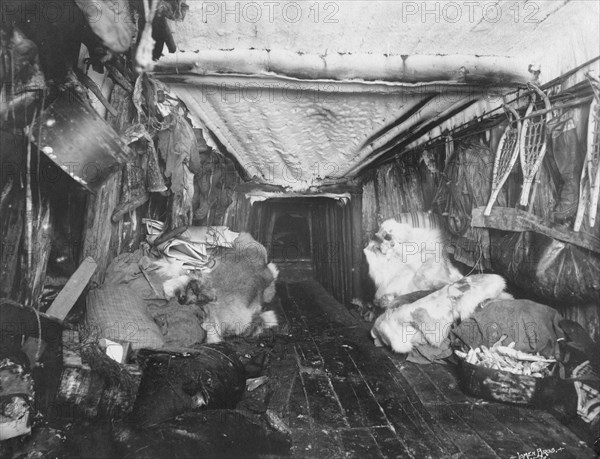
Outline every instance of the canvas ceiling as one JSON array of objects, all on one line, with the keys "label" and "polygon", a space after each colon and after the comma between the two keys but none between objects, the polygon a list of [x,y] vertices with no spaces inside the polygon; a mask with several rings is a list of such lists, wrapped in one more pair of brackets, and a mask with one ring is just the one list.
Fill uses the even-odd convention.
[{"label": "canvas ceiling", "polygon": [[200,125],[215,139],[214,145],[229,151],[256,182],[278,185],[297,191],[350,178],[385,152],[416,144],[442,129],[450,128],[500,105],[499,94],[535,78],[530,71],[539,65],[541,83],[598,56],[600,2],[583,0],[560,1],[440,2],[386,1],[300,2],[205,2],[188,0],[190,9],[184,23],[171,24],[179,51],[160,60],[157,74],[184,100]]}]

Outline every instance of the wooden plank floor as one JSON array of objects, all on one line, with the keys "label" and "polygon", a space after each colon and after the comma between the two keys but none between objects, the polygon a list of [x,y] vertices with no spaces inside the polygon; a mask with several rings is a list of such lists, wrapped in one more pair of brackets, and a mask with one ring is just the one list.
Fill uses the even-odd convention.
[{"label": "wooden plank floor", "polygon": [[555,450],[548,455],[549,459],[567,458],[582,459],[595,457],[594,453],[573,433],[547,412],[486,402],[468,397],[461,392],[452,373],[442,365],[416,365],[404,361],[403,357],[374,346],[368,334],[369,325],[356,319],[314,280],[280,284],[278,290],[281,306],[279,312],[289,337],[274,350],[276,357],[268,370],[276,384],[267,402],[268,407],[286,421],[293,433],[293,457],[336,458],[496,458],[509,459],[538,449]]}]

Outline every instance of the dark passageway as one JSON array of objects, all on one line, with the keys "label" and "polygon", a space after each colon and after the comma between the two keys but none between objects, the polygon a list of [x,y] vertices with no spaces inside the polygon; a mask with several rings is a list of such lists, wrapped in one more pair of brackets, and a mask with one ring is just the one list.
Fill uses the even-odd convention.
[{"label": "dark passageway", "polygon": [[311,256],[310,233],[308,221],[305,216],[298,213],[291,212],[281,215],[276,219],[272,233],[271,252],[272,259],[277,262],[285,262],[305,260],[310,260]]},{"label": "dark passageway", "polygon": [[486,402],[468,397],[459,389],[455,376],[441,365],[418,365],[405,361],[403,356],[373,346],[368,325],[356,319],[314,280],[295,283],[281,283],[278,288],[281,316],[289,330],[290,341],[274,348],[277,363],[270,368],[271,385],[275,391],[267,402],[292,429],[293,457],[338,458],[346,457],[367,458],[500,458],[518,457],[518,453],[555,448],[554,458],[591,458],[595,455],[569,430],[547,411]]}]

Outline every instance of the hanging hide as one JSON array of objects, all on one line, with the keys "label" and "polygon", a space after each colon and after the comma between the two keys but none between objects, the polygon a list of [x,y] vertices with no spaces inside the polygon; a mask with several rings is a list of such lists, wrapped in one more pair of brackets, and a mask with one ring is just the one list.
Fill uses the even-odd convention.
[{"label": "hanging hide", "polygon": [[102,70],[97,64],[112,57],[112,53],[123,53],[131,46],[134,31],[128,0],[76,0],[76,2],[63,2],[52,4],[37,0],[22,0],[6,8],[2,15],[2,27],[9,29],[13,24],[39,47],[39,57],[42,69],[46,78],[59,83],[64,82],[70,71],[77,64],[81,43],[85,44],[90,53],[91,60],[97,70]]},{"label": "hanging hide", "polygon": [[193,156],[197,155],[197,146],[195,134],[191,126],[183,116],[177,113],[172,113],[173,119],[171,126],[167,129],[159,132],[158,137],[158,149],[165,164],[165,177],[170,180],[170,187],[171,195],[169,199],[170,212],[167,224],[170,229],[192,224],[192,203],[194,191],[194,175],[189,168]]},{"label": "hanging hide", "polygon": [[0,126],[10,123],[11,129],[22,126],[31,118],[34,102],[38,100],[38,96],[45,87],[45,80],[39,64],[38,49],[34,42],[28,39],[18,28],[14,27],[11,34],[8,29],[0,29],[0,83],[3,88],[3,92],[0,98]]},{"label": "hanging hide", "polygon": [[143,170],[135,164],[127,163],[123,169],[120,202],[113,213],[111,218],[113,222],[117,222],[122,219],[125,214],[133,211],[148,201],[150,196],[145,188],[144,177],[142,176]]},{"label": "hanging hide", "polygon": [[185,18],[189,7],[184,0],[161,0],[158,6],[157,10],[157,14],[170,20],[175,21],[182,22]]},{"label": "hanging hide", "polygon": [[168,23],[165,17],[158,16],[153,20],[152,31],[152,37],[154,41],[154,47],[152,53],[153,60],[158,60],[162,55],[164,46],[166,45],[169,52],[172,53],[176,52],[177,47]]},{"label": "hanging hide", "polygon": [[507,235],[493,231],[491,250],[494,269],[504,275],[509,280],[533,294],[550,301],[558,301],[570,304],[576,304],[586,301],[600,301],[600,286],[597,275],[600,271],[600,256],[594,252],[532,232],[525,232]]},{"label": "hanging hide", "polygon": [[157,152],[152,141],[148,141],[143,169],[144,168],[146,172],[146,187],[149,192],[157,192],[162,193],[166,191],[167,189],[160,166]]},{"label": "hanging hide", "polygon": [[554,161],[560,175],[561,181],[559,188],[559,198],[554,210],[554,221],[561,223],[573,218],[576,212],[579,199],[579,180],[583,164],[584,155],[581,150],[581,145],[578,138],[574,119],[579,116],[572,111],[569,111],[559,119],[552,131],[551,153],[551,157]]},{"label": "hanging hide", "polygon": [[[201,152],[198,156],[200,162],[189,164],[195,175],[195,187],[193,201],[194,217],[194,225],[217,225],[222,223],[228,207],[231,203],[235,187],[240,180],[232,161],[224,157],[208,147],[200,134],[196,136]],[[199,130],[195,130],[197,134]]]},{"label": "hanging hide", "polygon": [[34,42],[26,38],[24,34],[16,27],[12,29],[12,33],[7,29],[2,28],[0,31],[0,83],[5,84],[12,84],[14,89],[25,84],[35,73],[39,71],[38,52],[37,47]]},{"label": "hanging hide", "polygon": [[[143,124],[137,123],[130,126],[123,130],[124,126],[121,126],[120,132],[124,141],[138,154],[133,158],[137,162],[138,174],[136,188],[142,189],[145,181],[145,189],[149,192],[157,192],[164,193],[167,189],[164,178],[160,166],[158,155],[154,144],[154,140],[151,135]],[[115,119],[121,121],[123,116],[132,115],[127,119],[132,119],[134,115],[129,113],[121,107],[120,116]]]},{"label": "hanging hide", "polygon": [[[494,156],[490,147],[480,139],[471,138],[457,143],[454,154],[444,172],[446,180],[441,183],[434,201],[434,208],[445,217],[447,228],[453,236],[452,241],[455,246],[453,257],[457,261],[473,267],[490,269],[489,236],[487,229],[471,228],[471,212],[474,207],[485,205],[488,201],[491,193],[491,187],[494,162]],[[506,203],[505,193],[500,190],[498,194],[496,205],[503,207]]]},{"label": "hanging hide", "polygon": [[132,22],[130,15],[128,2],[125,0],[75,0],[75,2],[82,12],[90,27],[96,36],[100,38],[103,45],[111,51],[117,53],[122,53],[128,50],[131,45],[133,33]]}]

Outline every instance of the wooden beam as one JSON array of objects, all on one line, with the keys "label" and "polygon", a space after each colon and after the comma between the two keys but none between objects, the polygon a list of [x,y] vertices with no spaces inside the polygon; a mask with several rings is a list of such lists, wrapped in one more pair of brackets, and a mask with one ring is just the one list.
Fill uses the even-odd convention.
[{"label": "wooden beam", "polygon": [[89,90],[95,95],[98,100],[106,109],[111,115],[116,117],[118,114],[116,110],[105,97],[102,91],[94,81],[88,76],[81,71],[82,70],[76,69],[75,73],[81,83]]},{"label": "wooden beam", "polygon": [[459,55],[399,55],[348,53],[328,53],[324,55],[307,53],[300,54],[296,52],[279,49],[264,50],[239,48],[227,50],[206,50],[182,52],[172,55],[163,56],[155,67],[156,72],[168,74],[187,73],[204,75],[227,74],[250,75],[275,75],[304,79],[324,79],[336,81],[359,80],[415,83],[452,81],[469,84],[488,84],[521,85],[534,80],[536,76],[529,71],[529,62],[512,57]]},{"label": "wooden beam", "polygon": [[86,257],[64,287],[59,293],[50,307],[46,312],[46,315],[64,320],[81,294],[98,266],[92,257]]},{"label": "wooden beam", "polygon": [[545,235],[551,238],[572,244],[600,254],[600,238],[581,232],[575,232],[569,228],[551,225],[552,223],[544,221],[539,217],[522,210],[511,208],[497,207],[493,208],[490,216],[484,216],[485,207],[473,208],[471,226],[496,229],[506,231],[516,232],[531,231]]},{"label": "wooden beam", "polygon": [[438,95],[434,93],[426,96],[419,100],[402,114],[399,118],[375,133],[362,143],[361,147],[363,148],[368,145],[373,144],[373,145],[390,131],[404,123],[411,117],[415,115],[419,111],[433,99]]},{"label": "wooden beam", "polygon": [[117,200],[119,196],[120,182],[121,174],[115,174],[106,181],[96,195],[89,195],[86,209],[84,234],[83,257],[90,256],[99,263],[99,268],[94,276],[91,280],[98,284],[102,284],[104,280],[104,276],[109,263],[117,255],[116,250],[116,242],[110,242],[117,239],[112,238],[115,225],[111,222],[111,217],[117,205]]},{"label": "wooden beam", "polygon": [[18,179],[9,178],[4,182],[0,198],[0,212],[2,216],[0,220],[0,233],[2,236],[2,241],[0,245],[0,297],[16,299],[20,297],[18,282],[20,269],[20,249],[22,242],[24,221],[25,191],[17,181]]},{"label": "wooden beam", "polygon": [[423,136],[446,121],[465,110],[478,101],[475,99],[465,101],[459,101],[458,106],[455,104],[437,116],[417,125],[412,126],[396,138],[374,151],[367,160],[360,164],[353,174],[356,175],[367,168],[371,169],[375,169],[381,166],[395,158],[400,153],[404,154],[403,149],[413,141]]},{"label": "wooden beam", "polygon": [[352,296],[355,298],[363,298],[363,286],[361,280],[361,270],[363,258],[363,247],[362,236],[363,232],[362,223],[362,194],[357,193],[353,197],[351,204],[352,220],[351,230],[352,250],[351,258],[352,260],[352,266],[346,267],[352,271]]}]

